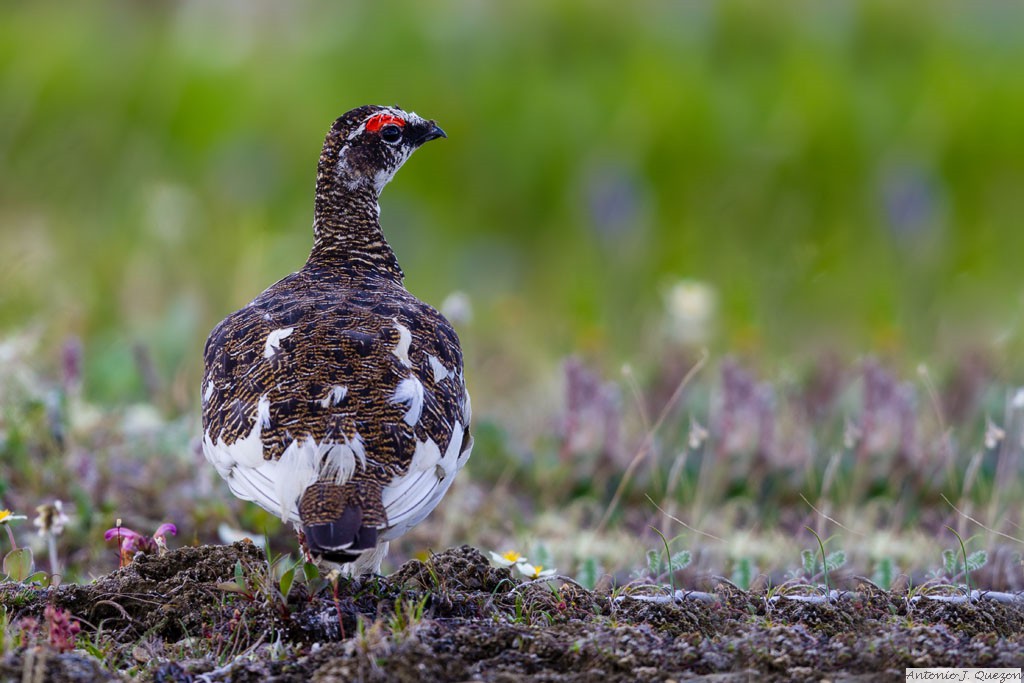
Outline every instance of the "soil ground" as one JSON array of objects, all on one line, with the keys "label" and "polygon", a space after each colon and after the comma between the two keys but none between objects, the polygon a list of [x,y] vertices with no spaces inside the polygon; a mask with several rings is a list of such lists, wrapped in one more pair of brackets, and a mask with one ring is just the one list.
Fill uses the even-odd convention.
[{"label": "soil ground", "polygon": [[[643,600],[623,590],[591,592],[569,582],[519,582],[505,569],[491,567],[482,554],[468,545],[408,563],[389,577],[296,581],[284,600],[277,581],[267,581],[268,565],[261,549],[245,542],[227,546],[188,547],[158,555],[142,555],[126,566],[89,584],[45,588],[13,583],[0,584],[0,604],[6,608],[9,633],[21,634],[0,660],[0,680],[64,681],[135,680],[184,683],[191,681],[496,681],[736,681],[903,680],[905,666],[1021,667],[1024,662],[1024,601],[955,603],[918,599],[860,584],[836,602],[806,602],[741,591],[723,582],[681,599]],[[67,611],[83,625],[74,650],[64,647],[44,613],[47,604]]]}]

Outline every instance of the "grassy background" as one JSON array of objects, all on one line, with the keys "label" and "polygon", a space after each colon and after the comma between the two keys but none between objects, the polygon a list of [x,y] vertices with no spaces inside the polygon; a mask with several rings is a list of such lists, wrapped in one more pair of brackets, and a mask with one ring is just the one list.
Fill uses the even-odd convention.
[{"label": "grassy background", "polygon": [[[1020,473],[1019,446],[984,450],[980,442],[986,414],[1014,435],[1007,401],[1024,368],[1020,258],[1024,251],[1024,76],[1023,7],[1001,2],[582,3],[528,0],[514,3],[111,3],[87,7],[38,2],[6,6],[0,29],[0,324],[8,340],[6,360],[33,366],[30,381],[3,374],[2,502],[24,506],[50,491],[77,498],[83,536],[115,515],[158,518],[141,503],[181,457],[188,473],[196,424],[202,343],[213,324],[302,263],[309,250],[315,160],[332,118],[361,103],[396,103],[438,120],[450,136],[412,159],[384,194],[382,221],[416,295],[438,306],[455,289],[469,294],[474,317],[460,324],[481,439],[469,472],[482,491],[510,490],[535,536],[545,533],[534,512],[571,498],[605,510],[622,474],[701,345],[712,359],[659,431],[626,510],[643,510],[643,491],[709,509],[730,500],[738,512],[717,515],[720,534],[806,493],[817,500],[835,452],[854,453],[835,477],[851,484],[843,502],[855,511],[879,502],[898,511],[864,516],[870,526],[895,517],[912,529],[940,492],[984,502],[998,486],[1009,487],[988,522],[1013,525]],[[47,441],[53,420],[78,421],[78,446],[104,462],[122,452],[130,469],[99,495],[75,477],[40,474],[39,456],[58,469],[69,447]],[[255,525],[272,523],[216,501],[222,491],[210,482],[159,511],[190,516],[204,539],[220,516]],[[874,412],[913,430],[914,447],[896,441],[844,451],[843,436]],[[596,373],[567,411],[561,363],[572,352]],[[82,393],[59,382],[61,350],[69,339],[82,340]],[[892,472],[903,448],[910,471],[924,471],[909,514]],[[720,444],[681,462],[693,417]],[[760,431],[745,441],[735,423],[779,425],[759,470]],[[855,360],[865,354],[880,356],[893,380],[865,380]],[[728,353],[754,368],[749,387],[719,372]],[[622,437],[592,436],[585,422],[607,423],[610,414]],[[496,544],[525,533],[512,522],[486,539]],[[682,280],[697,298],[672,305],[670,291]],[[915,367],[933,367],[934,402]],[[867,406],[867,385],[889,393],[876,407]],[[976,451],[984,489],[968,477]],[[139,442],[137,425],[165,425]],[[578,527],[595,524],[593,509],[578,518]],[[770,517],[789,536],[782,511]],[[754,399],[759,374],[771,379]]]}]

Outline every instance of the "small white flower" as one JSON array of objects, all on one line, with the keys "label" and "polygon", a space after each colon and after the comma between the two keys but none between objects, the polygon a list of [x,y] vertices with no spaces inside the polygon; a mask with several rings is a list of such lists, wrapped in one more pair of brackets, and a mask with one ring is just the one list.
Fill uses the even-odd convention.
[{"label": "small white flower", "polygon": [[701,343],[709,337],[717,306],[717,296],[714,288],[706,283],[694,280],[679,280],[665,294],[665,304],[667,316],[668,333],[678,342],[685,344]]},{"label": "small white flower", "polygon": [[513,550],[509,550],[503,554],[499,554],[493,551],[489,552],[492,562],[499,567],[510,567],[520,562],[526,562],[527,560],[524,556]]},{"label": "small white flower", "polygon": [[863,435],[861,430],[856,423],[849,418],[847,418],[845,423],[843,439],[845,448],[849,450],[854,448],[859,442]]},{"label": "small white flower", "polygon": [[516,569],[527,578],[534,579],[540,579],[555,575],[558,572],[556,568],[545,569],[540,565],[533,565],[528,562],[523,561],[516,563]]},{"label": "small white flower", "polygon": [[1013,408],[1018,410],[1024,408],[1024,388],[1019,388],[1016,392],[1012,400],[1011,404]]},{"label": "small white flower", "polygon": [[996,448],[1002,441],[1005,437],[1005,431],[996,425],[988,416],[986,419],[986,429],[984,439],[985,447],[990,450]]},{"label": "small white flower", "polygon": [[708,431],[695,418],[691,417],[688,439],[688,445],[691,450],[696,450],[701,447],[708,437]]},{"label": "small white flower", "polygon": [[33,522],[39,529],[39,535],[44,536],[51,535],[58,536],[62,533],[69,519],[63,511],[62,501],[56,500],[54,503],[41,505],[37,507],[37,515]]}]

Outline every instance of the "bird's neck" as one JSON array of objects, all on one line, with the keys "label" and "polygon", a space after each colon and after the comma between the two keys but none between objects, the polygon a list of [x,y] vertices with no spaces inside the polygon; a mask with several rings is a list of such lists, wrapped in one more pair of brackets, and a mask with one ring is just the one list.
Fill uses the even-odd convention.
[{"label": "bird's neck", "polygon": [[385,238],[380,225],[378,197],[376,191],[370,186],[350,187],[342,179],[321,170],[317,179],[314,221],[314,244],[308,261],[310,265],[339,267],[354,274],[384,277],[402,283],[403,275],[394,253]]}]

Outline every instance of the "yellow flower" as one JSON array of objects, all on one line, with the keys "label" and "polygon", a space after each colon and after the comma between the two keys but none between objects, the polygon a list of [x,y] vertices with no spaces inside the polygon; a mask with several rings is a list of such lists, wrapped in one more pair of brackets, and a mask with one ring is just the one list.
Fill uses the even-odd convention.
[{"label": "yellow flower", "polygon": [[23,515],[16,515],[12,513],[9,509],[0,510],[0,525],[4,525],[12,521],[19,520],[27,519],[27,517]]}]

